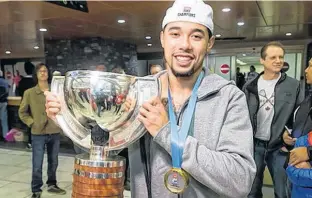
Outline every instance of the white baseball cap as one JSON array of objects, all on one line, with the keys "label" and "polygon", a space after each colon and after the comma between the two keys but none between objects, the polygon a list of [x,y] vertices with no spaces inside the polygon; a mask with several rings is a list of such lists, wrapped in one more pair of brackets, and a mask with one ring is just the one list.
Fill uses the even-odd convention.
[{"label": "white baseball cap", "polygon": [[162,23],[162,28],[164,28],[168,23],[180,21],[184,21],[197,23],[205,26],[206,27],[213,33],[214,26],[213,21],[213,11],[211,7],[203,2],[202,0],[176,0],[173,5],[172,7],[168,8],[168,9]]}]

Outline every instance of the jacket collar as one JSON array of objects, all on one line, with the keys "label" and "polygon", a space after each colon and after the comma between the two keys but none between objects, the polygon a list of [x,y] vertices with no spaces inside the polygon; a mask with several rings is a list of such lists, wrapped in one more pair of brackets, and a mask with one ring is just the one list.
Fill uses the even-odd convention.
[{"label": "jacket collar", "polygon": [[[34,88],[36,93],[37,95],[38,93],[38,95],[43,93],[43,92],[40,88],[38,83]],[[49,86],[49,91],[50,89],[50,84]]]},{"label": "jacket collar", "polygon": [[[264,71],[262,72],[254,79],[247,85],[246,89],[251,92],[257,94],[258,90],[258,86],[257,86],[259,78],[260,78],[260,76],[264,74]],[[281,76],[277,83],[278,84],[279,84],[285,80],[287,76],[287,74],[283,72],[281,72]]]},{"label": "jacket collar", "polygon": [[[234,81],[229,81],[223,78],[218,75],[214,74],[210,74],[210,71],[207,71],[204,67],[203,70],[205,74],[205,76],[202,81],[199,87],[198,92],[198,97],[199,99],[215,93],[219,92],[220,89],[227,85],[231,85],[229,84],[235,85]],[[164,70],[155,75],[156,78],[158,78],[163,75],[167,73],[167,70]]]},{"label": "jacket collar", "polygon": [[34,89],[35,89],[36,94],[38,94],[38,95],[44,92],[40,89],[40,88],[38,84],[37,84]]}]

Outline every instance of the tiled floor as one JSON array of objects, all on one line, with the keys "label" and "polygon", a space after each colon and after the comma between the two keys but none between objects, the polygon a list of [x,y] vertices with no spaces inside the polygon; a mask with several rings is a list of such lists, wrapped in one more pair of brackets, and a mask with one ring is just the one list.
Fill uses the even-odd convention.
[{"label": "tiled floor", "polygon": [[[0,148],[0,198],[30,198],[31,196],[30,186],[31,178],[31,152],[27,151],[19,150],[15,150]],[[74,160],[73,155],[71,154],[64,155],[60,154],[59,159],[59,166],[57,174],[57,178],[59,183],[59,186],[67,190],[67,195],[54,195],[48,194],[45,190],[44,186],[43,191],[42,198],[70,198],[71,194],[72,172]],[[264,198],[274,198],[273,189],[269,187],[263,187]],[[43,176],[44,182],[47,178],[46,173],[47,165],[45,156],[43,168]],[[125,190],[124,197],[126,198],[130,198],[130,192]]]},{"label": "tiled floor", "polygon": [[[13,150],[0,148],[0,197],[3,198],[7,197],[10,198],[31,198],[30,182],[31,184],[31,152],[27,151]],[[42,198],[71,198],[72,176],[72,172],[74,160],[73,155],[67,155],[59,155],[59,165],[57,173],[58,185],[68,191],[66,195],[52,195],[46,192],[44,185],[43,189]],[[45,182],[47,178],[46,173],[47,168],[46,155],[45,157],[43,168],[43,181]],[[126,190],[123,197],[130,198],[130,192]]]}]

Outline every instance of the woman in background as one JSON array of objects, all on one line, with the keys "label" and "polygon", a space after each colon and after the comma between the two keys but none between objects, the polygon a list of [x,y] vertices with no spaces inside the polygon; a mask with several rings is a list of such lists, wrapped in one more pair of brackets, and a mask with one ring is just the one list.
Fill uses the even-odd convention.
[{"label": "woman in background", "polygon": [[[306,98],[300,105],[295,112],[294,121],[294,127],[292,131],[291,136],[286,132],[284,133],[283,138],[285,142],[295,141],[295,147],[290,153],[289,163],[286,171],[289,179],[292,184],[292,189],[291,198],[299,198],[312,197],[312,171],[311,167],[312,157],[312,132],[310,132],[312,129],[311,109],[312,105],[312,96],[310,93]],[[305,70],[307,84],[312,85],[312,57],[309,62],[309,66]]]}]

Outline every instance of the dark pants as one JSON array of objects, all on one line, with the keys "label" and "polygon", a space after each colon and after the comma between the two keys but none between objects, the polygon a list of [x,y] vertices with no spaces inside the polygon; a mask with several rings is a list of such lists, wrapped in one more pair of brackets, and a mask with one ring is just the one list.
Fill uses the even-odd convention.
[{"label": "dark pants", "polygon": [[43,184],[42,177],[42,168],[45,150],[45,146],[47,148],[48,166],[47,174],[48,176],[47,185],[56,185],[57,181],[56,180],[56,172],[58,165],[58,158],[60,142],[60,134],[52,134],[50,135],[32,135],[32,181],[31,185],[32,191],[33,193],[42,191],[41,190],[41,188]]},{"label": "dark pants", "polygon": [[111,102],[107,102],[107,110],[110,111],[111,110],[111,106],[112,106]]},{"label": "dark pants", "polygon": [[28,137],[28,143],[31,144],[32,142],[31,136],[32,136],[31,132],[31,128],[28,127],[27,129]]},{"label": "dark pants", "polygon": [[116,104],[115,113],[118,114],[121,108],[121,105],[120,104]]},{"label": "dark pants", "polygon": [[283,166],[287,158],[287,154],[282,152],[278,149],[270,152],[267,149],[267,142],[256,139],[254,144],[255,150],[254,157],[257,168],[257,172],[253,184],[252,189],[248,197],[249,198],[262,198],[263,196],[262,191],[264,172],[266,166],[268,166],[269,171],[273,181],[275,198],[287,198],[287,194],[288,192],[286,183],[287,181],[287,177],[286,172]]}]

